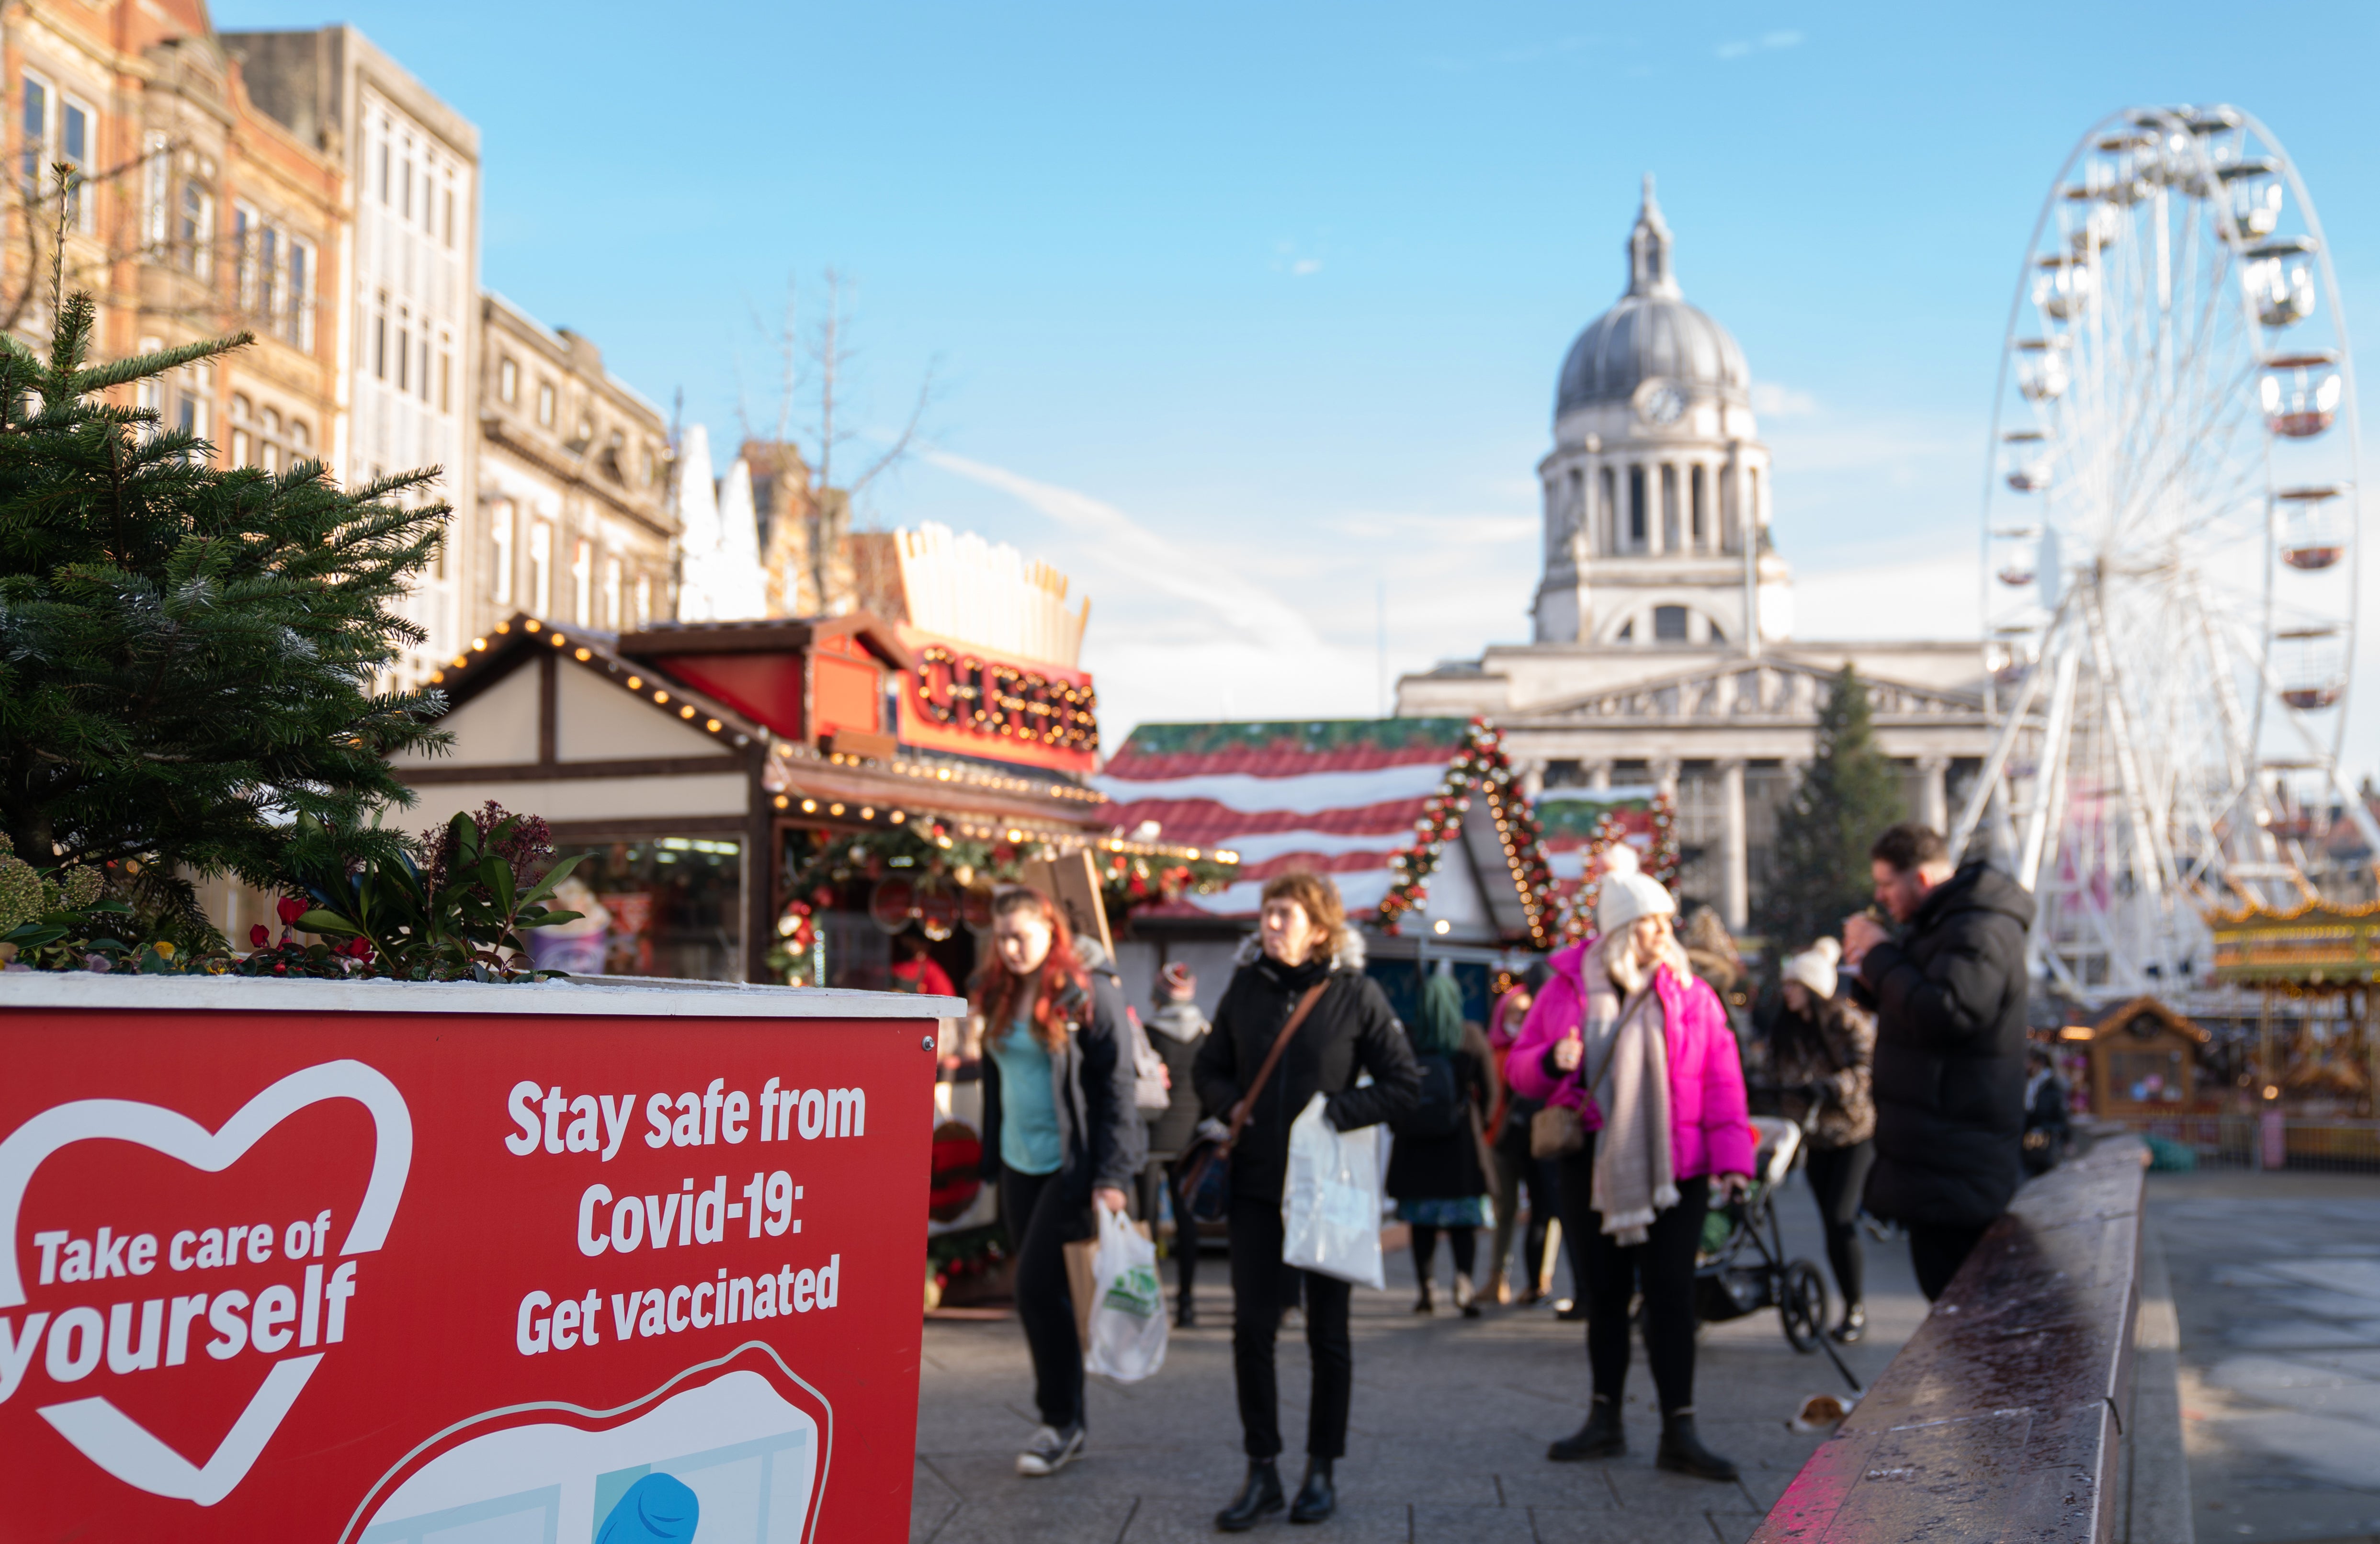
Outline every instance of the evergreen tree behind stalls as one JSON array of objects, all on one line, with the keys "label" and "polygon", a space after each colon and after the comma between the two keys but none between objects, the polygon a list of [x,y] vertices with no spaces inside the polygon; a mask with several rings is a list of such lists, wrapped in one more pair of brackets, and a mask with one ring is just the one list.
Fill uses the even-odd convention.
[{"label": "evergreen tree behind stalls", "polygon": [[1871,729],[1871,708],[1866,686],[1848,663],[1834,679],[1819,718],[1814,755],[1779,816],[1772,876],[1763,908],[1762,927],[1775,949],[1797,951],[1817,937],[1838,933],[1843,918],[1873,903],[1869,847],[1885,829],[1904,817],[1899,777],[1893,765],[1875,745]]},{"label": "evergreen tree behind stalls", "polygon": [[60,306],[49,362],[0,337],[0,828],[35,866],[137,861],[189,911],[188,887],[166,879],[175,865],[273,887],[288,884],[290,843],[313,843],[313,857],[395,856],[404,838],[369,826],[373,809],[411,800],[383,758],[399,748],[443,746],[448,737],[427,723],[443,706],[438,694],[375,694],[374,675],[425,635],[394,609],[409,579],[435,555],[448,505],[398,506],[392,498],[435,480],[436,470],[407,472],[351,491],[339,489],[318,461],[297,462],[281,473],[214,465],[211,448],[184,432],[160,432],[157,412],[110,404],[100,393],[232,352],[250,341],[248,333],[86,368],[95,304],[83,294]]}]

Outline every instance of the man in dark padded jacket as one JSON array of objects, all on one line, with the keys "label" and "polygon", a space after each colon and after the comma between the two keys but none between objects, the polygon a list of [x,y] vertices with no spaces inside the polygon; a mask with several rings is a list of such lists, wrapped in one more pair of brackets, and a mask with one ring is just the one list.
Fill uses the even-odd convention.
[{"label": "man in dark padded jacket", "polygon": [[1846,921],[1844,958],[1877,1014],[1877,1035],[1873,1069],[1876,1158],[1865,1189],[1868,1211],[1907,1226],[1917,1281],[1930,1301],[1938,1297],[2021,1184],[2026,1071],[2026,936],[2034,914],[2034,899],[2009,876],[1976,860],[1954,870],[1942,837],[1925,826],[1903,822],[1879,837],[1870,852],[1876,899],[1902,928],[1898,940],[1870,916]]}]

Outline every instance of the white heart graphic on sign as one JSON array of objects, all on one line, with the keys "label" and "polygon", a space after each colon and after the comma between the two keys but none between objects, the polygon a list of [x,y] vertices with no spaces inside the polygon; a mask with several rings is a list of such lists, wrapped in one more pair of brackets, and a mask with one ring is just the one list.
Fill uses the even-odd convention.
[{"label": "white heart graphic on sign", "polygon": [[[173,1109],[127,1100],[83,1100],[55,1106],[29,1119],[0,1143],[0,1310],[26,1303],[18,1257],[18,1223],[24,1192],[40,1163],[72,1142],[100,1139],[120,1140],[152,1149],[210,1174],[226,1170],[288,1115],[324,1100],[347,1097],[364,1104],[375,1121],[376,1147],[370,1179],[339,1253],[344,1256],[377,1251],[384,1242],[409,1172],[413,1138],[409,1111],[395,1084],[370,1066],[351,1059],[324,1063],[291,1074],[263,1090],[212,1133]],[[38,1412],[85,1455],[121,1480],[152,1493],[211,1505],[224,1499],[243,1479],[322,1358],[320,1352],[277,1362],[205,1466],[194,1466],[101,1396],[43,1407]]]}]

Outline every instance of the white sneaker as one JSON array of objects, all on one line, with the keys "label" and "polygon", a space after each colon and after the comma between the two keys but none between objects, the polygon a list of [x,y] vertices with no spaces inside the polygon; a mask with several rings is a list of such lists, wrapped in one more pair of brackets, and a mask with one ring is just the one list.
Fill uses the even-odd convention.
[{"label": "white sneaker", "polygon": [[1023,1452],[1016,1457],[1016,1469],[1021,1476],[1038,1478],[1051,1475],[1079,1455],[1085,1440],[1085,1428],[1078,1422],[1062,1430],[1045,1425],[1038,1428]]}]

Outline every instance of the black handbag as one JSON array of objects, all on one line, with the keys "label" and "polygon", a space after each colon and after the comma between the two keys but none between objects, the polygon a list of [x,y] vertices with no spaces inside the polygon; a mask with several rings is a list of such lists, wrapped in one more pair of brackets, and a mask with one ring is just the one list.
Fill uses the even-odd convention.
[{"label": "black handbag", "polygon": [[1180,1192],[1193,1223],[1220,1222],[1227,1216],[1230,1198],[1229,1156],[1257,1096],[1283,1055],[1287,1046],[1330,983],[1327,977],[1306,991],[1285,1023],[1254,1080],[1235,1108],[1226,1135],[1196,1137],[1185,1151]]}]

